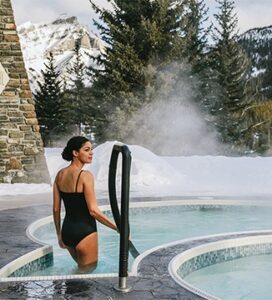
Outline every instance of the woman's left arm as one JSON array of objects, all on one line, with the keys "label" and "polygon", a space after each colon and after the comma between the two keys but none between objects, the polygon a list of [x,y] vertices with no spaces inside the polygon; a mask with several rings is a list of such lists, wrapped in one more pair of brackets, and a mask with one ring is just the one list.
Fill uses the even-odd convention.
[{"label": "woman's left arm", "polygon": [[83,175],[83,179],[84,179],[83,183],[84,189],[84,194],[86,198],[86,200],[90,215],[91,215],[98,221],[108,227],[118,232],[118,229],[116,225],[100,210],[97,204],[94,188],[94,178],[92,174],[90,172],[86,171]]}]

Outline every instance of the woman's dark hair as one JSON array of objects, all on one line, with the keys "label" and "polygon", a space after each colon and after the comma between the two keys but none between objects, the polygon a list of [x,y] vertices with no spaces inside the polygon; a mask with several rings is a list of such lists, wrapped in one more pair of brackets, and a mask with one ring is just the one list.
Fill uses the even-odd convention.
[{"label": "woman's dark hair", "polygon": [[90,140],[85,137],[81,136],[73,136],[67,143],[67,144],[62,153],[62,158],[68,161],[72,161],[73,157],[73,152],[74,150],[79,151],[83,144],[89,141]]}]

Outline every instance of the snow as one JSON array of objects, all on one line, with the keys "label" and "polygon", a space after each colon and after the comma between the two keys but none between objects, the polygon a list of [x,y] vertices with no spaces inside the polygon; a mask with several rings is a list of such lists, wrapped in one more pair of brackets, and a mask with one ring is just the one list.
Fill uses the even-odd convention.
[{"label": "snow", "polygon": [[242,38],[249,39],[253,41],[260,42],[264,40],[265,41],[271,40],[272,36],[272,26],[267,26],[265,27],[261,27],[250,29],[241,35]]},{"label": "snow", "polygon": [[[190,156],[170,157],[158,156],[147,149],[137,145],[128,145],[132,155],[131,177],[130,180],[131,197],[174,196],[194,196],[199,197],[204,196],[246,196],[255,197],[272,196],[272,187],[270,183],[272,176],[272,157],[237,157],[215,156]],[[96,191],[98,197],[106,197],[108,192],[107,190],[108,170],[112,148],[116,141],[111,141],[100,145],[94,149],[93,163],[90,165],[86,165],[86,169],[92,171],[96,180]],[[0,184],[0,196],[7,195],[46,193],[51,192],[52,188],[50,184]],[[61,158],[61,148],[45,148],[45,155],[52,183],[55,176],[59,169],[70,164]],[[120,175],[121,157],[117,173],[117,190],[120,182]]]},{"label": "snow", "polygon": [[[82,41],[80,52],[83,62],[87,66],[95,66],[94,61],[89,57],[99,55],[103,49],[102,41],[84,26],[78,23],[76,17],[72,22],[69,18],[59,19],[51,23],[35,23],[27,22],[17,27],[24,58],[24,59],[30,82],[30,86],[33,92],[37,89],[37,80],[42,81],[41,70],[45,69],[44,63],[47,62],[48,53],[51,52],[54,54],[55,63],[64,78],[70,80],[69,69],[75,60],[74,47],[75,40],[76,40],[80,37],[85,38]],[[90,85],[90,81],[86,79],[86,85]]]},{"label": "snow", "polygon": [[262,74],[266,72],[266,69],[261,68],[263,69],[258,69],[255,67],[253,67],[251,74],[253,77],[257,77],[261,74]]}]

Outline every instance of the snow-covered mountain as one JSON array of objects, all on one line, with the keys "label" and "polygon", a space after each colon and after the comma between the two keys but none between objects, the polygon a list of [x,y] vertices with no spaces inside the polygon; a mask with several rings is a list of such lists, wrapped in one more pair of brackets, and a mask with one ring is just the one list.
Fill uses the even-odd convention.
[{"label": "snow-covered mountain", "polygon": [[[37,80],[41,80],[41,71],[44,67],[49,52],[52,52],[55,58],[57,67],[61,72],[63,77],[69,82],[70,75],[68,70],[75,59],[75,55],[74,50],[76,41],[80,38],[80,51],[84,64],[87,66],[93,65],[94,62],[89,55],[96,56],[104,50],[103,43],[101,39],[91,32],[84,26],[79,23],[76,17],[61,17],[51,23],[40,23],[36,24],[29,22],[25,23],[18,27],[18,32],[20,39],[23,53],[32,91],[37,87]],[[256,84],[261,85],[261,91],[266,99],[272,99],[272,26],[257,28],[251,29],[241,35],[239,39],[240,43],[246,51],[252,63],[252,68],[251,73],[253,78],[256,79]]]},{"label": "snow-covered mountain", "polygon": [[29,77],[31,88],[33,92],[37,86],[37,80],[41,80],[41,70],[44,69],[44,63],[45,63],[49,53],[52,52],[54,56],[58,70],[60,70],[63,77],[69,82],[69,68],[75,59],[75,54],[74,50],[76,41],[80,40],[80,53],[83,61],[86,66],[94,65],[94,62],[89,55],[96,56],[103,50],[103,42],[95,34],[90,33],[88,29],[79,23],[76,17],[61,17],[51,23],[40,23],[36,24],[28,22],[17,27],[25,62]]},{"label": "snow-covered mountain", "polygon": [[261,89],[263,96],[267,99],[272,99],[272,26],[268,26],[266,27],[254,28],[247,31],[240,36],[240,42],[243,47],[247,53],[251,61],[252,65],[251,73],[253,78],[255,78],[258,85],[261,85]]}]

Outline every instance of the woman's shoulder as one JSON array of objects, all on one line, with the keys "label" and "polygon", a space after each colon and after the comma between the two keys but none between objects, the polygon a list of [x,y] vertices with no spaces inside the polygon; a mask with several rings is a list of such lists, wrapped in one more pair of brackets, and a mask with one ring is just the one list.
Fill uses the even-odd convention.
[{"label": "woman's shoulder", "polygon": [[57,182],[63,178],[66,177],[67,173],[69,172],[68,167],[65,167],[59,170],[58,171],[56,175],[55,180]]},{"label": "woman's shoulder", "polygon": [[56,177],[58,177],[62,175],[67,172],[67,168],[69,167],[65,167],[59,170],[58,171],[56,175]]},{"label": "woman's shoulder", "polygon": [[84,184],[94,184],[94,178],[93,173],[87,170],[83,170],[82,174],[81,172],[81,176],[83,183]]},{"label": "woman's shoulder", "polygon": [[91,171],[87,170],[82,170],[82,172],[81,176],[88,177],[94,177]]}]

